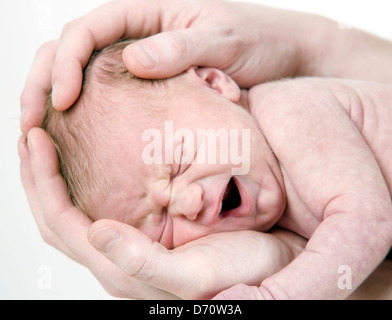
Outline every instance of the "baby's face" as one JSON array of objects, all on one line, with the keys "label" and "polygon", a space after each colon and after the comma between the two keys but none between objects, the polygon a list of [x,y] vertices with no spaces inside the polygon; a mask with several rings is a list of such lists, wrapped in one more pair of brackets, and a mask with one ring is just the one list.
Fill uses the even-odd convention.
[{"label": "baby's face", "polygon": [[[104,173],[108,178],[108,197],[91,213],[92,219],[111,218],[125,222],[141,230],[154,240],[170,248],[178,246],[211,233],[240,230],[255,230],[266,231],[276,223],[282,213],[285,203],[283,182],[278,164],[253,117],[242,107],[229,100],[225,90],[218,92],[191,70],[181,78],[170,79],[163,87],[155,89],[155,95],[152,99],[161,103],[161,110],[138,113],[129,108],[130,112],[113,125],[116,129],[112,137],[113,144],[105,152],[103,167],[108,169]],[[162,95],[162,90],[169,91]],[[217,141],[216,145],[210,141]]]}]

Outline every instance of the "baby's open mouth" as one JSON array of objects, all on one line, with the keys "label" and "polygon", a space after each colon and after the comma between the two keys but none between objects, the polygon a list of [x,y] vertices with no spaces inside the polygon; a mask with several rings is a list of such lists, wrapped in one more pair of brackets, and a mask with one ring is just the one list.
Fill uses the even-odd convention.
[{"label": "baby's open mouth", "polygon": [[223,216],[229,211],[233,210],[237,208],[241,205],[241,196],[237,186],[233,178],[231,178],[226,189],[222,199],[222,208],[220,214],[222,216]]}]

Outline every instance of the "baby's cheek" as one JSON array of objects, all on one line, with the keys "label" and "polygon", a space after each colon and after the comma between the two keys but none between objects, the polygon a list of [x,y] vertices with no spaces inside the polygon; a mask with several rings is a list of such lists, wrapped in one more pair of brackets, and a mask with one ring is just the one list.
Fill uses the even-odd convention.
[{"label": "baby's cheek", "polygon": [[257,218],[258,224],[262,226],[261,230],[266,231],[270,229],[274,225],[275,225],[282,216],[286,206],[286,193],[276,181],[272,181],[272,182],[261,188],[258,196],[257,203]]},{"label": "baby's cheek", "polygon": [[152,241],[157,242],[161,242],[161,236],[163,232],[162,227],[142,225],[137,228],[138,229],[150,238]]},{"label": "baby's cheek", "polygon": [[172,224],[169,227],[166,234],[170,236],[165,239],[171,239],[171,247],[175,248],[183,245],[197,239],[209,234],[205,231],[201,229],[204,229],[196,223],[182,218],[178,218],[173,220]]},{"label": "baby's cheek", "polygon": [[148,214],[143,216],[136,221],[133,221],[132,226],[138,229],[148,236],[152,241],[157,242],[161,242],[163,236],[166,228],[167,220],[167,214],[161,212],[157,212],[153,214]]}]

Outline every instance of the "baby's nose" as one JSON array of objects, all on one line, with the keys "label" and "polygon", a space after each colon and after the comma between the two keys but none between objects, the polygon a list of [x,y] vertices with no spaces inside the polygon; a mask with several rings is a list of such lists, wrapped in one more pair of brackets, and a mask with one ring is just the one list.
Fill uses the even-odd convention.
[{"label": "baby's nose", "polygon": [[203,207],[203,189],[198,183],[193,183],[184,188],[181,188],[181,190],[173,190],[174,192],[172,196],[172,200],[169,206],[168,211],[170,215],[175,216],[181,215],[185,217],[190,220],[195,220]]}]

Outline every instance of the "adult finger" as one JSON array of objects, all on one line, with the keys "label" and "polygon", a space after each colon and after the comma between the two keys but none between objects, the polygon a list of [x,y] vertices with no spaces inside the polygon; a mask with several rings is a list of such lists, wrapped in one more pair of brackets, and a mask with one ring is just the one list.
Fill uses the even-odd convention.
[{"label": "adult finger", "polygon": [[43,214],[42,206],[41,205],[31,168],[30,161],[30,154],[27,146],[26,139],[23,135],[18,142],[18,149],[20,160],[20,174],[22,183],[26,193],[27,198],[42,237],[47,243],[61,251],[65,254],[72,259],[77,260],[73,253],[69,249],[63,242],[46,224]]},{"label": "adult finger", "polygon": [[211,54],[211,52],[221,51],[228,43],[233,42],[226,39],[224,35],[209,35],[209,37],[205,37],[201,45],[200,40],[205,34],[205,28],[199,27],[192,27],[194,28],[175,31],[169,31],[137,41],[124,49],[123,56],[123,60],[129,71],[134,74],[142,78],[164,78],[176,75],[194,65],[198,65],[207,67],[212,66],[223,69],[227,66],[222,58],[223,54],[219,55]]},{"label": "adult finger", "polygon": [[26,137],[29,130],[34,127],[38,127],[41,125],[44,113],[44,108],[49,91],[50,93],[51,83],[51,69],[56,53],[58,45],[58,41],[52,41],[41,46],[36,55],[34,62],[30,71],[20,98],[21,112],[22,110],[20,124],[22,133]]},{"label": "adult finger", "polygon": [[[98,220],[91,227],[88,235],[90,243],[131,278],[142,280],[149,285],[171,293],[176,296],[187,299],[196,297],[199,298],[204,298],[206,293],[206,288],[202,285],[208,282],[213,287],[214,281],[210,281],[209,270],[198,267],[198,263],[179,252],[168,250],[160,244],[153,241],[140,231],[128,225],[112,220]],[[197,277],[198,273],[202,276]]]},{"label": "adult finger", "polygon": [[53,104],[56,109],[61,110],[66,109],[74,103],[78,97],[81,89],[83,76],[82,70],[86,66],[93,51],[104,47],[122,38],[140,38],[159,31],[159,23],[160,1],[154,0],[136,0],[132,1],[112,1],[94,10],[88,14],[67,24],[63,30],[52,72],[53,100]]},{"label": "adult finger", "polygon": [[35,183],[37,195],[41,205],[44,219],[49,228],[61,239],[76,256],[77,260],[85,264],[85,257],[90,252],[94,252],[86,238],[88,228],[92,222],[86,215],[75,207],[71,200],[65,183],[60,173],[57,153],[48,135],[43,129],[38,128],[34,128],[29,131],[28,138],[28,144],[30,152],[30,156],[31,170]]},{"label": "adult finger", "polygon": [[185,299],[205,299],[210,298],[219,292],[237,283],[245,283],[249,285],[258,285],[265,279],[288,264],[292,257],[289,250],[283,242],[273,235],[250,231],[232,232],[210,235],[169,251],[160,244],[153,241],[140,231],[130,226],[114,220],[100,220],[91,225],[88,236],[90,243],[127,274],[133,278],[141,280],[150,285],[166,291]]},{"label": "adult finger", "polygon": [[[22,172],[24,184],[34,208],[40,210],[37,215],[39,223],[45,226],[45,235],[50,231],[52,238],[56,240],[55,247],[89,269],[97,278],[106,290],[112,295],[134,299],[139,298],[173,298],[173,296],[130,277],[122,272],[119,268],[108,260],[93,248],[88,241],[87,236],[88,229],[92,222],[86,215],[75,207],[70,198],[64,181],[59,171],[59,165],[56,151],[45,131],[39,128],[34,128],[29,131],[28,138],[29,154],[26,147],[22,143],[21,139],[20,151],[22,162]],[[31,168],[28,167],[27,157],[30,157]]]}]

